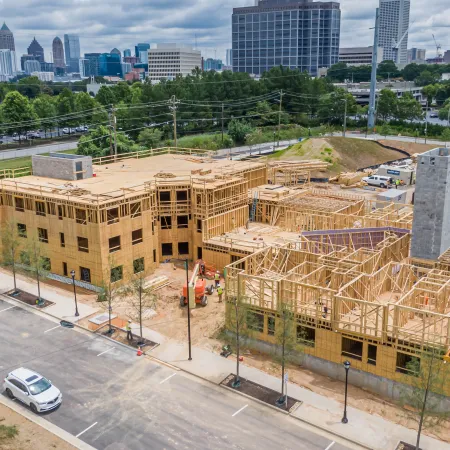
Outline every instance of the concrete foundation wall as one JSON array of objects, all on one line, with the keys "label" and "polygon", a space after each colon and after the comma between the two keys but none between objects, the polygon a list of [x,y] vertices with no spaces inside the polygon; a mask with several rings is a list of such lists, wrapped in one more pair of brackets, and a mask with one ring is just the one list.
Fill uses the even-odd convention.
[{"label": "concrete foundation wall", "polygon": [[450,161],[448,149],[441,149],[437,148],[423,154],[418,157],[415,199],[411,252],[412,257],[435,260],[450,247]]},{"label": "concrete foundation wall", "polygon": [[[56,179],[74,181],[78,179],[82,179],[91,178],[93,175],[92,162],[92,158],[88,156],[83,156],[60,154],[50,154],[49,156],[33,155],[32,159],[33,175]],[[82,172],[77,178],[77,163],[81,163],[81,168]]]}]

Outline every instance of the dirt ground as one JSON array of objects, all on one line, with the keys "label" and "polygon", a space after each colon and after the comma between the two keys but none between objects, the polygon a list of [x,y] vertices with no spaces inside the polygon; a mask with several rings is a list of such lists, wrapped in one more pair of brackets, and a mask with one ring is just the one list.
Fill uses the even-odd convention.
[{"label": "dirt ground", "polygon": [[0,425],[4,425],[9,426],[16,425],[19,432],[17,436],[10,439],[0,440],[0,450],[47,450],[51,449],[66,450],[71,450],[76,448],[46,430],[40,426],[34,423],[2,404],[0,404]]}]

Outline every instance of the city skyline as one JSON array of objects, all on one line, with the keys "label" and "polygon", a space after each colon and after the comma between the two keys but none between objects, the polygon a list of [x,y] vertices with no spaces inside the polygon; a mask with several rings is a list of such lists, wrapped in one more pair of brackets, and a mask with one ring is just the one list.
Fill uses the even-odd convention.
[{"label": "city skyline", "polygon": [[[94,52],[105,53],[116,47],[122,52],[127,48],[133,48],[139,42],[161,43],[166,42],[195,44],[195,40],[204,57],[226,59],[226,49],[231,47],[231,15],[233,7],[254,5],[254,0],[226,0],[219,2],[215,0],[194,0],[182,1],[176,0],[170,3],[170,7],[164,2],[152,2],[148,0],[139,0],[135,8],[125,12],[122,8],[122,1],[112,0],[112,6],[117,6],[118,14],[113,13],[114,8],[110,8],[111,14],[105,15],[102,7],[89,0],[82,3],[69,1],[62,5],[49,0],[44,3],[35,5],[35,14],[25,17],[17,12],[23,0],[19,0],[17,5],[3,9],[3,20],[14,34],[17,55],[23,55],[34,35],[45,50],[45,61],[50,61],[53,39],[64,34],[80,34],[81,54]],[[409,36],[408,47],[427,48],[427,55],[433,56],[436,51],[432,35],[433,32],[444,50],[450,47],[448,33],[450,26],[450,6],[447,0],[431,0],[425,4],[415,1],[411,1],[411,22],[413,22]],[[379,0],[368,0],[363,3],[358,0],[340,0],[342,14],[341,47],[352,47],[356,40],[360,46],[371,45],[373,40],[373,31],[368,29],[374,25],[375,8],[379,5]],[[146,9],[147,13],[142,15],[142,8]]]}]

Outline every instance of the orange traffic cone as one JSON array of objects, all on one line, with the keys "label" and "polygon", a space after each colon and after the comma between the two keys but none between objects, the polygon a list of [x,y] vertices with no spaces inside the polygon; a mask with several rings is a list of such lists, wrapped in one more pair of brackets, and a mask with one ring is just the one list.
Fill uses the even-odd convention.
[{"label": "orange traffic cone", "polygon": [[143,354],[141,347],[139,345],[137,352],[137,356],[142,356]]}]

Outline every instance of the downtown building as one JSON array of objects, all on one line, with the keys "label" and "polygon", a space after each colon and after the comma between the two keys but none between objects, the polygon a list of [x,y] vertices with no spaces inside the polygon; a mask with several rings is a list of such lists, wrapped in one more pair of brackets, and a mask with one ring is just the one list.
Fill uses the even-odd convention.
[{"label": "downtown building", "polygon": [[2,81],[7,81],[11,78],[15,77],[17,70],[16,56],[14,51],[7,49],[0,49],[0,74]]},{"label": "downtown building", "polygon": [[[379,47],[384,48],[384,60],[391,60],[398,64],[407,64],[408,60],[408,33],[410,18],[410,0],[380,0],[379,9]],[[397,51],[393,49],[394,44],[399,42],[402,40]]]},{"label": "downtown building", "polygon": [[164,79],[171,80],[175,78],[179,75],[185,76],[190,75],[196,68],[201,69],[202,65],[202,61],[201,52],[192,48],[191,46],[179,44],[172,44],[158,44],[156,48],[151,48],[148,52],[148,77],[153,83]]},{"label": "downtown building", "polygon": [[340,26],[341,13],[339,2],[314,2],[310,0],[257,0],[256,6],[234,8],[232,18],[232,64],[234,72],[246,72],[251,74],[260,75],[274,67],[280,65],[309,72],[313,77],[318,74],[319,68],[330,67],[339,61]]},{"label": "downtown building", "polygon": [[[339,48],[339,62],[345,63],[349,66],[371,65],[373,60],[373,46],[367,47],[361,47]],[[377,57],[377,65],[383,61],[383,49],[379,47]]]},{"label": "downtown building", "polygon": [[34,56],[36,60],[42,63],[45,61],[44,54],[44,50],[43,48],[36,39],[34,36],[33,40],[27,50],[29,52],[26,54]]},{"label": "downtown building", "polygon": [[54,67],[60,69],[64,69],[65,67],[64,54],[64,47],[62,42],[60,38],[59,37],[55,37],[52,43],[52,51]]},{"label": "downtown building", "polygon": [[79,72],[80,47],[79,35],[70,34],[64,34],[64,47],[66,60],[67,72]]}]

